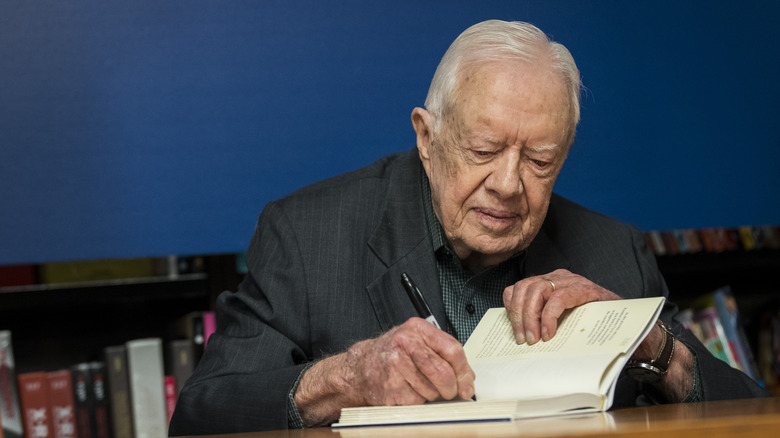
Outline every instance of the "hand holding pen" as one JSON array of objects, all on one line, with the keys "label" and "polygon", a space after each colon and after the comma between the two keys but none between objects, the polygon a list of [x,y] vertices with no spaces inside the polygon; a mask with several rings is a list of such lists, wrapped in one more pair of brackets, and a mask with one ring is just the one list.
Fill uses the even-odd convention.
[{"label": "hand holding pen", "polygon": [[[424,318],[411,318],[376,338],[355,343],[347,352],[325,358],[317,362],[302,376],[295,399],[306,425],[326,424],[337,419],[341,408],[351,406],[392,405],[408,405],[443,399],[463,398],[468,399],[474,395],[474,373],[467,361],[462,345],[454,337],[440,329],[419,291],[408,275],[403,275],[402,282],[419,315]],[[330,402],[318,404],[323,398]],[[351,378],[344,379],[345,374]]]}]

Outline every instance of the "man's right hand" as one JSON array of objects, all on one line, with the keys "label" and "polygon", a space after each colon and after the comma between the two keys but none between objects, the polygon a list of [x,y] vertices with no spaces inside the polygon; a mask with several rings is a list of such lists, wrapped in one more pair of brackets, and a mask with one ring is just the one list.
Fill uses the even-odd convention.
[{"label": "man's right hand", "polygon": [[305,372],[293,397],[305,426],[325,425],[336,421],[343,407],[379,405],[411,405],[439,399],[470,398],[474,395],[474,373],[467,361],[462,345],[454,338],[421,318],[411,318],[403,324],[392,329],[378,338],[357,342],[347,352],[321,360]]}]

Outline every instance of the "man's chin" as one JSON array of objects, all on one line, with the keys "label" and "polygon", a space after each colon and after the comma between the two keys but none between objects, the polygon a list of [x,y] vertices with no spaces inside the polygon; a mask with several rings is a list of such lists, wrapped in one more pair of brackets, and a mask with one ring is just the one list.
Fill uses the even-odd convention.
[{"label": "man's chin", "polygon": [[480,242],[475,242],[475,245],[473,246],[474,252],[481,254],[483,260],[486,265],[490,266],[498,264],[510,258],[527,247],[522,241],[513,240],[509,242],[492,242],[480,244]]}]

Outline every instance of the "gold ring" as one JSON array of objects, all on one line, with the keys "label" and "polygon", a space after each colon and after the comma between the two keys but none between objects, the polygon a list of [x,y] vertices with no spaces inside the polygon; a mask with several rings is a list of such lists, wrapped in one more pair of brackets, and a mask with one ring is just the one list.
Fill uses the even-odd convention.
[{"label": "gold ring", "polygon": [[547,278],[544,280],[547,280],[550,284],[552,287],[553,291],[557,290],[556,285],[553,280]]}]

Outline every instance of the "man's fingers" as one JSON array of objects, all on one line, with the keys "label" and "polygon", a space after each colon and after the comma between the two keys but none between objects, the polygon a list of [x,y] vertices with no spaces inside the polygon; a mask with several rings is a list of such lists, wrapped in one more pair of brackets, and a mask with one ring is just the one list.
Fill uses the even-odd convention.
[{"label": "man's fingers", "polygon": [[541,334],[540,317],[546,303],[548,295],[546,293],[552,290],[551,284],[545,279],[537,278],[537,280],[529,283],[526,302],[522,311],[526,342],[530,345],[538,342],[541,338]]},{"label": "man's fingers", "polygon": [[[416,365],[416,361],[412,358],[406,357],[407,364],[398,370],[399,374],[403,379],[404,384],[409,387],[412,391],[393,391],[396,393],[408,393],[407,397],[401,398],[396,397],[393,401],[393,404],[416,404],[424,402],[425,400],[430,401],[436,400],[439,396],[440,392],[437,388]],[[401,390],[406,388],[397,388]]]},{"label": "man's fingers", "polygon": [[376,368],[384,370],[379,378],[373,378],[371,384],[381,396],[376,400],[382,404],[411,404],[420,403],[426,400],[451,399],[459,395],[472,397],[474,374],[467,361],[461,344],[450,335],[436,328],[428,322],[418,318],[412,318],[378,340],[378,348],[374,352],[375,357],[379,358]]},{"label": "man's fingers", "polygon": [[525,296],[524,289],[524,282],[522,281],[505,288],[503,295],[504,306],[507,311],[507,315],[512,327],[515,338],[517,344],[522,344],[526,342],[525,331],[523,317],[524,300]]},{"label": "man's fingers", "polygon": [[462,345],[451,336],[437,329],[431,330],[427,326],[423,331],[428,332],[421,337],[426,346],[410,356],[420,370],[437,389],[442,398],[451,399],[459,395],[469,399],[473,394],[474,373],[467,361]]}]

